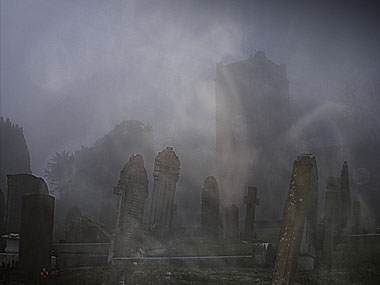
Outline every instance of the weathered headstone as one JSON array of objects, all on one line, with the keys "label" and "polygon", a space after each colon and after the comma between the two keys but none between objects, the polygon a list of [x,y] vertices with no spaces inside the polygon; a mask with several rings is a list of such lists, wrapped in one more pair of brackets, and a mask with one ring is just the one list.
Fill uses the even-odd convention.
[{"label": "weathered headstone", "polygon": [[376,231],[377,220],[366,203],[364,202],[359,193],[353,193],[351,202],[352,208],[351,228],[353,234],[364,234],[375,233]]},{"label": "weathered headstone", "polygon": [[65,242],[69,243],[73,243],[82,242],[81,225],[82,219],[82,215],[80,210],[76,207],[72,207],[68,212],[66,216],[65,223]]},{"label": "weathered headstone", "polygon": [[16,174],[12,175],[7,175],[8,183],[7,205],[6,210],[5,233],[20,233],[21,211],[21,203],[23,195],[30,194],[48,194],[48,190],[47,186],[45,182],[42,178],[38,177],[28,174]]},{"label": "weathered headstone", "polygon": [[176,184],[179,178],[180,162],[172,147],[168,147],[162,151],[159,152],[155,159],[154,172],[153,170],[154,182],[153,193],[149,223],[149,228],[154,235],[162,239],[166,239],[170,237],[171,233],[172,219],[173,213],[176,208],[174,201],[176,186]]},{"label": "weathered headstone", "polygon": [[114,233],[116,225],[117,216],[118,214],[117,209],[115,209],[114,205],[110,204],[104,204],[101,208],[99,212],[99,220],[102,225],[103,225],[105,230],[109,233]]},{"label": "weathered headstone", "polygon": [[296,159],[294,162],[289,191],[285,205],[277,255],[274,268],[274,273],[273,284],[293,284],[300,250],[301,242],[307,211],[313,165],[311,162]]},{"label": "weathered headstone", "polygon": [[348,164],[344,161],[340,177],[328,177],[327,188],[325,195],[324,227],[323,244],[323,253],[327,266],[330,267],[332,263],[333,254],[338,242],[346,242],[351,231],[352,224],[351,213],[351,201],[349,187]]},{"label": "weathered headstone", "polygon": [[141,241],[142,233],[142,223],[145,199],[148,197],[148,186],[147,173],[144,167],[144,162],[142,157],[140,154],[136,154],[131,157],[126,165],[122,169],[118,183],[114,189],[114,193],[119,196],[118,211],[114,249],[114,256],[131,256],[131,250],[135,250]]},{"label": "weathered headstone", "polygon": [[[5,211],[5,199],[2,191],[0,188],[0,237],[2,234],[4,229]],[[0,244],[0,248],[1,250],[1,246]]]},{"label": "weathered headstone", "polygon": [[239,238],[239,211],[238,207],[234,204],[232,204],[224,207],[223,211],[224,213],[224,221],[223,226],[224,234],[224,238],[231,241],[240,239]]},{"label": "weathered headstone", "polygon": [[298,264],[301,268],[305,269],[310,270],[314,269],[314,267],[316,256],[317,237],[318,215],[318,170],[316,160],[314,155],[308,154],[304,154],[297,157],[297,160],[312,164],[313,168],[311,173],[309,194],[308,194],[305,223],[301,243],[300,250],[300,254]]},{"label": "weathered headstone", "polygon": [[334,177],[330,176],[327,181],[327,189],[325,195],[325,203],[323,243],[323,255],[327,266],[331,267],[334,257],[334,252],[338,243],[343,243],[348,242],[348,238],[353,226],[351,198],[349,186],[348,165],[346,161],[344,161],[340,177]]},{"label": "weathered headstone", "polygon": [[325,193],[325,200],[324,223],[323,246],[323,251],[326,264],[330,267],[331,263],[332,253],[335,247],[335,243],[334,241],[336,233],[337,227],[337,220],[336,218],[338,205],[340,201],[339,196],[339,191],[340,183],[339,178],[329,176],[327,182],[327,190]]},{"label": "weathered headstone", "polygon": [[259,200],[257,197],[257,188],[255,187],[248,187],[248,195],[244,197],[244,202],[246,205],[245,225],[244,230],[241,237],[244,240],[251,240],[251,241],[255,239],[254,231],[254,227],[255,215],[256,206],[259,205]]},{"label": "weathered headstone", "polygon": [[54,204],[55,198],[46,194],[29,194],[22,197],[22,209],[20,231],[19,267],[22,273],[30,280],[35,280],[39,278],[41,271],[45,270],[49,272],[51,265],[51,255],[54,211]]},{"label": "weathered headstone", "polygon": [[215,239],[219,234],[220,230],[218,220],[219,222],[219,205],[220,207],[219,190],[218,185],[216,179],[212,176],[208,176],[205,181],[202,192],[201,220],[201,232],[205,237]]},{"label": "weathered headstone", "polygon": [[262,243],[254,243],[253,246],[253,254],[254,264],[258,266],[264,266],[271,267],[274,265],[275,259],[275,251],[271,243],[266,243],[260,242]]},{"label": "weathered headstone", "polygon": [[110,243],[110,235],[103,229],[101,225],[90,218],[82,215],[80,211],[77,207],[72,207],[68,212],[65,222],[65,243]]},{"label": "weathered headstone", "polygon": [[340,225],[345,235],[349,235],[351,228],[351,201],[349,185],[349,179],[348,166],[347,161],[345,161],[342,168],[341,172],[340,181],[341,203],[341,216]]}]

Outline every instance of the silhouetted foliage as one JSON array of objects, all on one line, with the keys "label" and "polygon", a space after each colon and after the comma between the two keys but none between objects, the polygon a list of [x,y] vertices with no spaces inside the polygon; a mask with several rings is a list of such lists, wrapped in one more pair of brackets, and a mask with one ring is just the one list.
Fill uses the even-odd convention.
[{"label": "silhouetted foliage", "polygon": [[114,199],[113,188],[117,182],[122,167],[128,160],[131,155],[135,153],[139,153],[143,155],[145,163],[153,161],[154,153],[152,129],[150,125],[145,126],[143,123],[136,121],[124,121],[119,124],[109,133],[99,140],[91,147],[83,147],[71,154],[67,152],[57,153],[51,159],[46,170],[46,177],[52,186],[52,191],[60,193],[61,199],[65,199],[66,203],[79,206],[82,209],[96,209],[101,207],[100,200]]}]

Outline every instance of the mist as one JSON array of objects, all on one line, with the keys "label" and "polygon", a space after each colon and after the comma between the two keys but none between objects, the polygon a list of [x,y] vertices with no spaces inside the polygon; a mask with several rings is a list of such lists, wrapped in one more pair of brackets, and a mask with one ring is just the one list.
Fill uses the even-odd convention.
[{"label": "mist", "polygon": [[[217,61],[227,64],[245,59],[262,49],[268,58],[279,64],[285,64],[289,85],[290,102],[294,115],[294,123],[288,134],[288,141],[300,152],[311,148],[301,140],[306,137],[313,142],[314,147],[352,143],[363,138],[344,118],[348,112],[345,104],[347,88],[362,86],[374,78],[380,71],[378,23],[375,6],[371,3],[347,2],[259,1],[110,1],[73,2],[69,1],[1,1],[1,116],[10,118],[23,127],[31,158],[31,169],[37,175],[43,175],[49,161],[56,152],[73,152],[83,146],[90,147],[122,120],[137,120],[152,126],[157,152],[169,145],[174,147],[181,161],[181,178],[176,200],[191,200],[181,206],[196,205],[197,210],[203,179],[215,173],[215,70]],[[284,167],[290,168],[291,162],[283,161]],[[238,190],[236,201],[245,192]],[[370,98],[380,104],[377,96]]]}]

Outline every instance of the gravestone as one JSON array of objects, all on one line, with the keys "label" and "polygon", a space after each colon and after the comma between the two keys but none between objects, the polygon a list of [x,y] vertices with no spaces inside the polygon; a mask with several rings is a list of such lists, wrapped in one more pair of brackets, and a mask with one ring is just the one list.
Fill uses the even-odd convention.
[{"label": "gravestone", "polygon": [[54,206],[55,198],[46,194],[29,194],[22,197],[22,209],[20,231],[19,267],[22,273],[30,280],[37,280],[39,277],[42,270],[49,271],[51,266],[51,257],[52,241],[54,212]]},{"label": "gravestone", "polygon": [[274,265],[275,259],[275,250],[271,243],[258,242],[253,244],[253,256],[254,264],[258,266],[271,267]]},{"label": "gravestone", "polygon": [[324,227],[323,244],[323,253],[327,266],[330,267],[332,263],[333,253],[338,243],[343,243],[348,241],[349,234],[351,233],[352,222],[351,211],[351,201],[349,187],[348,164],[344,161],[340,177],[328,177],[327,188],[325,195]]},{"label": "gravestone", "polygon": [[332,261],[332,254],[334,251],[337,243],[343,243],[348,241],[349,234],[351,233],[353,223],[352,218],[351,201],[349,185],[348,165],[346,161],[344,161],[340,177],[334,177],[330,176],[327,181],[327,189],[325,195],[324,232],[323,239],[323,252],[328,266],[330,266]]},{"label": "gravestone", "polygon": [[273,284],[293,284],[295,276],[304,226],[307,212],[311,182],[313,163],[305,159],[298,159],[294,161],[290,185],[287,199],[285,205],[281,230],[280,237],[274,270]]},{"label": "gravestone", "polygon": [[298,155],[297,160],[312,164],[313,168],[311,173],[309,195],[308,195],[306,212],[305,223],[303,231],[300,249],[300,254],[298,262],[298,266],[306,270],[310,270],[314,269],[314,267],[316,256],[317,237],[318,215],[318,170],[316,160],[314,155],[309,154]]},{"label": "gravestone", "polygon": [[80,210],[76,207],[72,207],[68,212],[66,216],[65,223],[65,242],[69,243],[73,243],[82,242],[81,225],[82,219],[82,215]]},{"label": "gravestone", "polygon": [[230,204],[230,205],[224,207],[223,211],[224,213],[224,224],[223,222],[224,237],[226,240],[235,241],[239,239],[239,211],[238,207],[234,204]]},{"label": "gravestone", "polygon": [[30,174],[8,174],[7,177],[8,188],[7,201],[6,214],[5,229],[5,233],[20,233],[21,213],[21,203],[23,195],[30,194],[48,194],[48,190],[47,186],[45,182],[42,178],[34,176]]},{"label": "gravestone", "polygon": [[349,184],[349,180],[348,165],[347,161],[345,161],[342,167],[340,179],[341,205],[340,222],[340,226],[342,230],[342,234],[346,236],[350,235],[351,226],[352,228],[351,219],[351,202]]},{"label": "gravestone", "polygon": [[153,194],[150,214],[149,223],[149,228],[153,235],[163,240],[167,240],[171,236],[171,232],[173,213],[177,207],[174,203],[176,184],[179,178],[180,162],[172,147],[168,147],[162,151],[159,152],[155,159],[154,169],[153,173],[154,179]]},{"label": "gravestone", "polygon": [[68,211],[65,222],[65,243],[110,243],[110,235],[103,229],[101,225],[90,218],[82,215],[80,211],[77,207],[73,207]]},{"label": "gravestone", "polygon": [[116,226],[116,233],[114,245],[114,256],[130,256],[132,250],[138,249],[139,244],[142,243],[142,224],[145,200],[148,196],[148,186],[147,173],[144,167],[144,162],[142,156],[139,154],[134,154],[123,168],[117,185],[114,189],[114,193],[119,196],[117,221]]},{"label": "gravestone", "polygon": [[105,230],[109,233],[114,233],[115,230],[117,217],[118,213],[113,204],[102,204],[104,205],[100,208],[99,215],[99,220],[102,225],[103,225]]},{"label": "gravestone", "polygon": [[[4,229],[5,211],[5,199],[2,191],[0,188],[0,237],[2,234]],[[0,248],[1,250],[1,246],[0,244]]]},{"label": "gravestone", "polygon": [[255,239],[254,230],[255,212],[256,208],[259,204],[259,200],[257,197],[257,188],[255,187],[248,187],[248,195],[244,197],[244,202],[246,205],[245,225],[244,230],[241,237],[244,240],[249,241],[247,240],[252,241]]},{"label": "gravestone", "polygon": [[201,229],[202,235],[208,238],[214,239],[218,237],[220,229],[219,226],[219,209],[220,205],[219,192],[218,184],[214,176],[208,176],[205,181],[202,192],[201,220]]}]

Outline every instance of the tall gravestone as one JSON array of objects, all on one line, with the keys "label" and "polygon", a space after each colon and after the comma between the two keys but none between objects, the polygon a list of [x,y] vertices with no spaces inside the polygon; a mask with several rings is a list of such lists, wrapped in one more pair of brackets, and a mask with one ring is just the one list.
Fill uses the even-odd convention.
[{"label": "tall gravestone", "polygon": [[352,225],[352,219],[351,200],[349,186],[348,164],[344,161],[340,177],[328,177],[327,188],[325,195],[324,229],[323,244],[323,250],[325,261],[328,266],[331,266],[332,258],[335,247],[338,242],[347,242],[349,234],[350,234]]},{"label": "tall gravestone", "polygon": [[48,190],[47,186],[45,182],[42,178],[38,177],[28,174],[16,174],[12,175],[7,175],[8,187],[7,201],[6,214],[5,229],[5,233],[20,233],[21,212],[22,200],[23,195],[30,194],[48,194]]},{"label": "tall gravestone", "polygon": [[318,215],[318,170],[316,160],[314,155],[308,154],[298,155],[297,160],[312,164],[312,169],[311,173],[309,193],[307,201],[306,215],[305,219],[303,232],[300,249],[300,256],[298,262],[300,266],[304,269],[314,269],[314,267],[316,256],[317,237]]},{"label": "tall gravestone", "polygon": [[239,239],[239,211],[238,207],[234,204],[230,204],[230,205],[225,206],[223,210],[224,214],[224,224],[223,222],[224,238],[227,240],[233,241]]},{"label": "tall gravestone", "polygon": [[174,212],[176,208],[174,202],[176,188],[176,184],[179,178],[180,162],[172,147],[168,147],[162,151],[159,152],[155,159],[154,169],[153,173],[154,179],[153,194],[150,214],[149,223],[149,227],[152,233],[157,237],[163,239],[169,238],[171,234],[172,218]]},{"label": "tall gravestone", "polygon": [[305,221],[307,215],[312,173],[313,167],[313,163],[305,159],[298,159],[294,161],[293,168],[288,196],[285,205],[278,249],[274,269],[273,284],[293,284],[298,260]]},{"label": "tall gravestone", "polygon": [[340,181],[341,203],[341,212],[340,217],[341,215],[340,225],[345,235],[349,234],[352,226],[351,223],[351,201],[349,185],[349,181],[348,164],[346,160],[343,164],[341,172]]},{"label": "tall gravestone", "polygon": [[323,251],[326,264],[329,266],[331,265],[332,253],[335,247],[335,238],[338,228],[338,221],[336,217],[337,213],[339,210],[338,206],[340,201],[340,189],[340,180],[338,177],[334,177],[330,176],[327,181],[327,189],[325,193],[325,200],[324,223],[323,246]]},{"label": "tall gravestone", "polygon": [[259,200],[257,197],[257,188],[255,187],[248,187],[248,195],[244,197],[244,202],[246,205],[246,209],[245,222],[244,231],[242,234],[242,239],[245,240],[251,240],[251,241],[255,239],[254,230],[254,226],[255,214],[256,206],[259,205]]},{"label": "tall gravestone", "polygon": [[219,193],[219,189],[218,184],[214,176],[208,176],[205,181],[202,192],[201,220],[201,232],[205,237],[214,239],[218,237],[220,230],[218,220],[219,222],[219,210],[220,204]]},{"label": "tall gravestone", "polygon": [[46,194],[30,194],[22,196],[22,209],[20,231],[19,267],[22,273],[30,280],[35,280],[39,278],[41,272],[45,267],[45,270],[49,271],[51,266],[51,257],[52,241],[54,212],[54,204],[55,198]]},{"label": "tall gravestone", "polygon": [[[2,234],[4,229],[5,211],[5,199],[2,191],[0,188],[0,237]],[[1,246],[0,244],[0,248],[1,250]]]},{"label": "tall gravestone", "polygon": [[65,242],[68,243],[76,243],[81,242],[82,237],[81,230],[81,224],[82,216],[81,212],[78,207],[73,206],[68,212],[66,216],[65,223]]},{"label": "tall gravestone", "polygon": [[147,173],[144,167],[144,162],[142,156],[139,154],[134,154],[123,168],[117,185],[114,189],[114,193],[119,196],[117,221],[116,226],[116,233],[114,245],[114,256],[131,256],[131,250],[136,249],[142,237],[142,227],[144,207],[145,200],[148,196],[148,186]]}]

